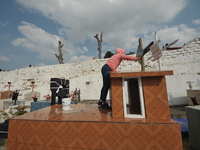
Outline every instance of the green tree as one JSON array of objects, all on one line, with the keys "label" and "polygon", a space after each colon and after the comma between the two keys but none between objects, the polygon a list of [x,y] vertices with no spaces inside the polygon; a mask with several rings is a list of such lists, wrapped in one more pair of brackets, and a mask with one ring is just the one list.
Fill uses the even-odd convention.
[{"label": "green tree", "polygon": [[107,51],[105,54],[104,58],[109,58],[113,56],[115,54],[110,51]]}]

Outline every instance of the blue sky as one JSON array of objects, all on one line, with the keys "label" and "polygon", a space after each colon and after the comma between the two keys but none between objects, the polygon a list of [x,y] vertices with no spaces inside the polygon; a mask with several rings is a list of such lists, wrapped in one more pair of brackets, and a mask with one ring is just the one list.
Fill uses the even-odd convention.
[{"label": "blue sky", "polygon": [[5,70],[14,70],[18,68],[28,67],[31,63],[32,66],[51,65],[59,64],[55,54],[58,54],[58,39],[64,44],[62,51],[64,55],[64,63],[78,62],[91,60],[94,56],[98,58],[97,42],[93,35],[100,34],[103,30],[103,42],[102,44],[103,56],[107,50],[114,52],[116,48],[120,47],[124,49],[128,52],[137,50],[138,40],[142,36],[144,46],[154,40],[154,31],[156,31],[158,37],[161,41],[161,45],[179,39],[175,46],[181,46],[192,39],[200,37],[200,0],[169,0],[165,1],[157,0],[72,0],[0,0],[0,69]]}]

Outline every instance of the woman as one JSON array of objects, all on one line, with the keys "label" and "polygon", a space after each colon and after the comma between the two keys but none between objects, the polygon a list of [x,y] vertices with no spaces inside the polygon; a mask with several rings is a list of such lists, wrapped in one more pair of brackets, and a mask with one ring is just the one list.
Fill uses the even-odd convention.
[{"label": "woman", "polygon": [[140,58],[142,57],[137,57],[129,56],[125,55],[125,50],[121,49],[122,48],[117,48],[116,51],[115,55],[112,56],[106,63],[102,68],[101,71],[103,79],[103,86],[101,90],[100,101],[99,100],[98,105],[101,105],[101,108],[110,110],[112,108],[106,103],[106,99],[108,91],[110,87],[110,71],[116,71],[117,68],[120,64],[122,60],[131,60],[133,61],[142,59]]}]

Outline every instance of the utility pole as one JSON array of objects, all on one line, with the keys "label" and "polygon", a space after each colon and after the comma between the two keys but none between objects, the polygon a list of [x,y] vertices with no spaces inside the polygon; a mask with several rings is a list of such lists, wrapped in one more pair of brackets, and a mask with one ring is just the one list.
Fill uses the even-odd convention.
[{"label": "utility pole", "polygon": [[101,47],[103,33],[102,31],[101,33],[100,40],[97,33],[94,37],[95,39],[96,37],[98,44],[98,48],[97,49],[99,52],[99,59],[101,59],[102,51],[102,45]]},{"label": "utility pole", "polygon": [[[156,30],[155,32],[154,30],[154,34],[155,42],[157,42],[158,41],[157,34]],[[158,61],[159,71],[161,71],[160,60],[159,58]]]},{"label": "utility pole", "polygon": [[[145,71],[144,57],[142,57],[141,62],[141,70],[144,71]],[[143,45],[142,38],[139,38],[139,45],[143,50]]]}]

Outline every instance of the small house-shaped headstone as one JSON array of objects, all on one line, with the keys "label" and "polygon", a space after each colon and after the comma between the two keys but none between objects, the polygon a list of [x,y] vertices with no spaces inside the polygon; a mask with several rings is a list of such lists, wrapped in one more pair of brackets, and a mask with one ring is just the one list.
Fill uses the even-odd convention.
[{"label": "small house-shaped headstone", "polygon": [[12,96],[14,91],[5,91],[1,92],[0,100],[1,99],[12,99]]},{"label": "small house-shaped headstone", "polygon": [[28,92],[30,93],[26,93],[24,99],[26,101],[33,101],[33,96],[36,95],[39,100],[40,98],[40,93],[38,92]]}]

